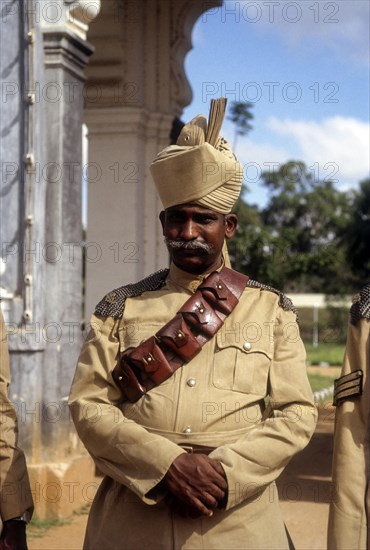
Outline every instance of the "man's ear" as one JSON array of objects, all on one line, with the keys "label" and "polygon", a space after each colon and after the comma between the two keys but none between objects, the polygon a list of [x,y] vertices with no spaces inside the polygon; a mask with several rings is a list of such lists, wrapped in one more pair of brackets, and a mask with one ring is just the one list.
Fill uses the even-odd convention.
[{"label": "man's ear", "polygon": [[166,215],[165,211],[161,211],[159,215],[159,218],[161,223],[162,229],[162,233],[164,234],[165,221]]},{"label": "man's ear", "polygon": [[225,236],[228,240],[229,239],[234,236],[237,227],[238,221],[237,215],[232,213],[230,214],[225,215]]}]

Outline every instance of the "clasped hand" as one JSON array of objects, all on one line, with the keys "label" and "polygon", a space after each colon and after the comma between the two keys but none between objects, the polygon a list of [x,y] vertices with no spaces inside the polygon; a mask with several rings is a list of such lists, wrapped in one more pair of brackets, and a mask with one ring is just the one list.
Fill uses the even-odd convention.
[{"label": "clasped hand", "polygon": [[202,454],[184,454],[178,456],[171,465],[164,479],[170,494],[167,497],[167,502],[175,512],[187,517],[198,517],[202,515],[210,517],[226,496],[228,486],[224,470],[219,462],[210,458],[206,455]]}]

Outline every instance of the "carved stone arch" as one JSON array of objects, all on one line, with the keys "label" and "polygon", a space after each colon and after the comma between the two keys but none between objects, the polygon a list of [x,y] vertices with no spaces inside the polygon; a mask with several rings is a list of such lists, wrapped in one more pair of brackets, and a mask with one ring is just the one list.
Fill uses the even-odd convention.
[{"label": "carved stone arch", "polygon": [[177,2],[173,4],[173,10],[171,30],[171,54],[170,58],[171,72],[171,97],[173,110],[176,115],[180,115],[182,111],[192,100],[192,90],[185,72],[185,58],[187,54],[193,47],[191,38],[194,25],[198,18],[207,10],[222,5],[222,0],[216,0],[204,3],[194,0],[186,2]]}]

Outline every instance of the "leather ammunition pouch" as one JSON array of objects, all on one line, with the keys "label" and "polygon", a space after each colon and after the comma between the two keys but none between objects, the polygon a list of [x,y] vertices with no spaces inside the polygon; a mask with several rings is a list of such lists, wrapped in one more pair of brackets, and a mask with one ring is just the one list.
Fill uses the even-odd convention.
[{"label": "leather ammunition pouch", "polygon": [[129,352],[124,354],[112,372],[113,379],[122,391],[124,397],[130,401],[135,402],[146,393],[166,380],[179,368],[193,359],[201,350],[202,346],[216,334],[228,316],[236,306],[249,278],[249,277],[225,267],[219,272],[214,272],[199,286],[197,290],[183,305],[175,317],[165,325],[154,335]]}]

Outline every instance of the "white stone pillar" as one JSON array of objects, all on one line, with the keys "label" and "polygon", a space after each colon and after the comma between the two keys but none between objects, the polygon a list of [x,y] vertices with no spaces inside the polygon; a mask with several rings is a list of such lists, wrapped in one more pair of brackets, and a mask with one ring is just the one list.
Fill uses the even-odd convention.
[{"label": "white stone pillar", "polygon": [[42,456],[51,460],[66,456],[71,451],[70,436],[72,428],[66,408],[66,401],[68,397],[82,340],[81,326],[83,293],[82,264],[83,239],[82,230],[82,143],[84,70],[94,49],[86,39],[88,24],[99,8],[99,2],[83,0],[77,1],[60,0],[49,4],[49,11],[43,11],[42,29],[44,54],[44,80],[51,93],[51,98],[44,94],[43,105],[45,120],[45,166],[44,175],[46,182],[45,207],[45,284],[44,288],[45,304],[45,325],[48,329],[45,345],[43,373],[43,389],[41,403],[42,411],[51,403],[60,404],[61,417],[56,424],[44,422],[42,436]]}]

